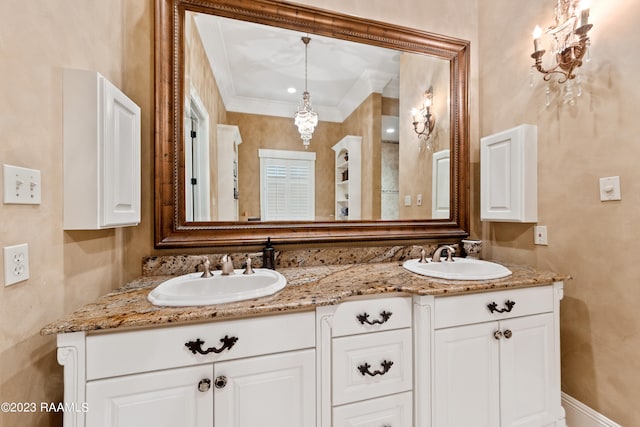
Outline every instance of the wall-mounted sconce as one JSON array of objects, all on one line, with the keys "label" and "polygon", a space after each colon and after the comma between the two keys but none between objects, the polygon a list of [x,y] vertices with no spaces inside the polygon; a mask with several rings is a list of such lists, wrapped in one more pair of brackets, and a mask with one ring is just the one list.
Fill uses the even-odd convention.
[{"label": "wall-mounted sconce", "polygon": [[[531,73],[536,69],[544,75],[544,81],[549,81],[553,75],[559,75],[557,82],[562,84],[568,82],[564,97],[571,104],[575,103],[572,80],[576,78],[575,69],[581,66],[584,60],[590,61],[589,52],[590,40],[586,33],[594,26],[588,23],[590,5],[588,0],[557,0],[555,11],[555,25],[548,28],[544,31],[552,40],[551,53],[555,56],[554,63],[550,68],[545,69],[542,64],[542,59],[547,50],[541,48],[541,38],[543,31],[538,25],[533,32],[534,52],[531,56],[535,61]],[[577,96],[581,96],[580,80],[577,78]],[[547,107],[549,104],[549,88],[547,88]]]},{"label": "wall-mounted sconce", "polygon": [[425,91],[422,104],[419,110],[416,108],[412,109],[413,122],[414,129],[419,139],[422,138],[428,140],[432,134],[435,126],[435,117],[430,111],[433,99],[433,90],[431,87]]}]

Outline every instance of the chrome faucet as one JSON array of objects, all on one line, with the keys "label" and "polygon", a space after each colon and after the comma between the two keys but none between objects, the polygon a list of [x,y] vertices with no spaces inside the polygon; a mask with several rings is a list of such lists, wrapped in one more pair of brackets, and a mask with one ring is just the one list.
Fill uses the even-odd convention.
[{"label": "chrome faucet", "polygon": [[221,258],[222,270],[222,275],[229,275],[234,274],[234,269],[233,262],[231,258],[228,254],[226,254]]},{"label": "chrome faucet", "polygon": [[455,253],[456,249],[451,245],[444,245],[437,248],[432,257],[432,262],[441,262],[441,260],[442,252],[446,250],[447,255],[446,260],[446,261],[451,262],[453,262],[453,254]]}]

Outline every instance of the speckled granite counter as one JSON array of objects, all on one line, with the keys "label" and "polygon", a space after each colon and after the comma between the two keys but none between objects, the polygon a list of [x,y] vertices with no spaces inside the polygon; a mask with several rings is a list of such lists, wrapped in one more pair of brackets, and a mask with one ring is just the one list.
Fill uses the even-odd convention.
[{"label": "speckled granite counter", "polygon": [[[207,321],[313,309],[317,306],[336,304],[350,297],[398,292],[421,295],[445,295],[543,285],[568,279],[568,276],[521,266],[508,265],[514,275],[502,279],[482,281],[452,281],[428,278],[405,270],[400,259],[389,262],[376,262],[300,267],[277,268],[288,280],[287,286],[277,294],[267,297],[226,304],[197,307],[156,307],[147,301],[147,294],[156,286],[172,276],[143,276],[85,306],[63,318],[44,327],[40,333],[44,335],[82,331],[91,331],[120,328],[158,326],[188,322]],[[404,258],[405,254],[399,256],[395,254],[392,258]],[[183,274],[174,270],[171,274]]]}]

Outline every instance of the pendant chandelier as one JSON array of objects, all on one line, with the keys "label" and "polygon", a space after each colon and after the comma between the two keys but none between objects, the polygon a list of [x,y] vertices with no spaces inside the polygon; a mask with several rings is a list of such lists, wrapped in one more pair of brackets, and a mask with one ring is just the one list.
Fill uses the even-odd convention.
[{"label": "pendant chandelier", "polygon": [[294,116],[294,122],[297,127],[303,141],[305,149],[308,149],[312,135],[318,122],[318,114],[313,111],[310,100],[310,96],[307,87],[307,53],[308,45],[311,39],[307,36],[301,37],[301,39],[305,46],[305,88],[300,106]]}]

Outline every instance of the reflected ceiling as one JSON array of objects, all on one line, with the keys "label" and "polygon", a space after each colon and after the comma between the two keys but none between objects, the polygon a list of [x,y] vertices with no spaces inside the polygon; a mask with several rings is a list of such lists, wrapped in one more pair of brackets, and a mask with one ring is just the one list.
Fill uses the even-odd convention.
[{"label": "reflected ceiling", "polygon": [[[287,117],[291,117],[296,110],[304,90],[304,46],[301,39],[306,33],[219,17],[211,15],[197,14],[195,20],[224,102],[228,111]],[[382,93],[384,97],[398,98],[399,51],[315,35],[311,35],[308,53],[308,87],[313,107],[323,121],[341,122],[373,92]],[[287,91],[292,87],[296,89],[295,94]]]}]

